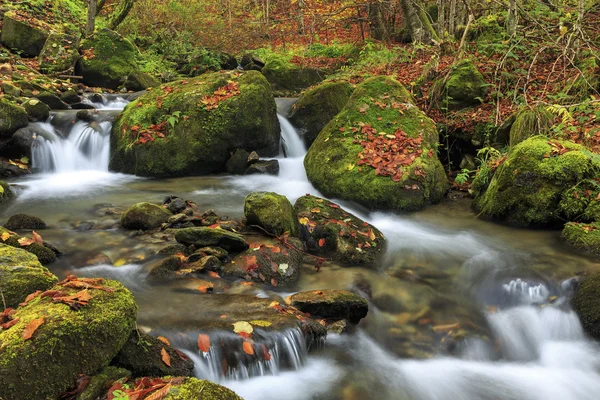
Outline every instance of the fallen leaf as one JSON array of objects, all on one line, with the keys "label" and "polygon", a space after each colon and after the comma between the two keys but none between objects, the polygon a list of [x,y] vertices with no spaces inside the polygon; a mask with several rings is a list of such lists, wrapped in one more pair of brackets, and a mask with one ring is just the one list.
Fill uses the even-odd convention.
[{"label": "fallen leaf", "polygon": [[199,334],[198,339],[198,349],[201,351],[206,353],[209,352],[210,346],[210,339],[209,335],[205,334]]},{"label": "fallen leaf", "polygon": [[320,238],[322,239],[319,239],[318,243],[319,247],[323,247],[325,245],[326,241],[324,238]]},{"label": "fallen leaf", "polygon": [[162,360],[167,366],[171,367],[171,360],[169,355],[165,349],[166,348],[162,348],[161,351],[161,356]]},{"label": "fallen leaf", "polygon": [[243,350],[246,354],[250,355],[254,355],[254,349],[251,343],[250,342],[245,340],[243,343]]},{"label": "fallen leaf", "polygon": [[42,245],[43,245],[43,240],[42,238],[36,231],[32,231],[32,237],[35,243]]},{"label": "fallen leaf", "polygon": [[242,334],[251,335],[253,332],[253,328],[251,324],[245,321],[238,321],[233,324],[235,333]]},{"label": "fallen leaf", "polygon": [[159,336],[156,338],[165,344],[169,346],[171,345],[169,340],[166,338],[162,336]]},{"label": "fallen leaf", "polygon": [[[309,219],[305,217],[303,217],[299,219],[300,224],[305,225],[307,225],[309,221]],[[3,240],[7,240],[5,239],[4,238],[4,233],[2,236]],[[599,194],[600,196],[600,193]],[[10,235],[9,236],[10,238]]]},{"label": "fallen leaf", "polygon": [[[5,241],[8,240],[11,236],[8,232],[4,232],[0,237],[3,240],[1,241]],[[599,194],[600,196],[600,193]]]},{"label": "fallen leaf", "polygon": [[271,355],[268,348],[265,344],[262,344],[262,355],[264,360],[266,361],[270,361],[271,359]]},{"label": "fallen leaf", "polygon": [[31,321],[25,328],[23,334],[23,340],[27,340],[30,339],[35,332],[44,322],[44,317],[42,314],[42,316],[38,318]]},{"label": "fallen leaf", "polygon": [[19,239],[18,238],[18,243],[19,243],[21,247],[25,247],[30,245],[36,242],[32,239],[24,237],[23,237]]}]

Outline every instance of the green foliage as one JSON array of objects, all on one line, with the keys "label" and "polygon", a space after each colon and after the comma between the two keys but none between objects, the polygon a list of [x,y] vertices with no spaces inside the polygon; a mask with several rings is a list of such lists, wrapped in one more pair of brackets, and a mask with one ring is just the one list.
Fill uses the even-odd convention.
[{"label": "green foliage", "polygon": [[[540,105],[532,108],[526,107],[521,110],[517,113],[515,121],[511,127],[510,136],[510,147],[514,146],[530,137],[538,135],[548,135],[553,124],[554,114],[546,107]],[[557,110],[553,108],[552,110]]]},{"label": "green foliage", "polygon": [[460,173],[458,173],[454,180],[458,185],[461,185],[467,183],[470,178],[471,171],[468,169],[462,169]]}]

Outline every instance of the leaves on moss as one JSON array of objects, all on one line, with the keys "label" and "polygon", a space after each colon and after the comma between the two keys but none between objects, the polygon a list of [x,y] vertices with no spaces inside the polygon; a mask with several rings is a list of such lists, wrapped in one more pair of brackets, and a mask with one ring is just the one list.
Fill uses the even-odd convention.
[{"label": "leaves on moss", "polygon": [[38,318],[31,321],[25,328],[22,336],[24,341],[32,338],[33,335],[36,331],[44,322],[44,317],[43,315]]}]

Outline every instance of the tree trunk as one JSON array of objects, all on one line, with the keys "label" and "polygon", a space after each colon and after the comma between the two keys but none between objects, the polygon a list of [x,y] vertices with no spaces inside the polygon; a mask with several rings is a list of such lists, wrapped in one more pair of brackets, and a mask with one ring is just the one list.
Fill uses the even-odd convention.
[{"label": "tree trunk", "polygon": [[91,36],[93,33],[95,29],[95,20],[97,13],[97,5],[96,0],[88,0],[88,9],[87,22],[85,32],[86,36]]},{"label": "tree trunk", "polygon": [[372,37],[377,40],[387,40],[389,37],[388,32],[383,16],[382,4],[378,1],[373,1],[369,3],[368,10],[368,18]]},{"label": "tree trunk", "polygon": [[122,23],[127,16],[131,10],[136,0],[122,0],[119,5],[119,7],[116,13],[112,18],[109,23],[109,29],[114,30]]},{"label": "tree trunk", "polygon": [[517,9],[516,0],[509,0],[509,8],[507,18],[507,32],[510,37],[516,36],[518,21],[518,16]]},{"label": "tree trunk", "polygon": [[410,31],[411,35],[412,41],[418,43],[425,42],[423,43],[440,42],[437,35],[426,12],[422,7],[422,5],[417,3],[412,0],[400,0],[400,3],[405,21]]},{"label": "tree trunk", "polygon": [[449,35],[453,37],[455,36],[456,20],[456,0],[450,0],[449,18],[448,25],[448,31]]},{"label": "tree trunk", "polygon": [[304,34],[305,32],[304,11],[305,5],[305,1],[303,0],[299,0],[298,3],[298,33],[300,34]]},{"label": "tree trunk", "polygon": [[438,19],[437,32],[439,36],[443,38],[445,36],[446,28],[446,0],[437,0],[438,10]]}]

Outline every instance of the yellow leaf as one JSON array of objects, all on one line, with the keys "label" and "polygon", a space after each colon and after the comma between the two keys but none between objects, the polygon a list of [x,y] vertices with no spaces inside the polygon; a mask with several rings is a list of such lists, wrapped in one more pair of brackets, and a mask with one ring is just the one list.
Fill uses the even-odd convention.
[{"label": "yellow leaf", "polygon": [[264,327],[268,327],[272,325],[272,323],[268,321],[260,320],[254,320],[250,321],[251,324],[257,326]]},{"label": "yellow leaf", "polygon": [[11,236],[8,232],[3,232],[5,233],[2,233],[1,237],[2,241],[4,241],[8,240]]},{"label": "yellow leaf", "polygon": [[303,217],[299,219],[300,224],[305,225],[307,225],[309,221],[309,219],[305,217]]},{"label": "yellow leaf", "polygon": [[245,321],[238,321],[233,324],[234,328],[234,332],[239,334],[241,333],[251,335],[253,332],[253,328],[251,324]]}]

